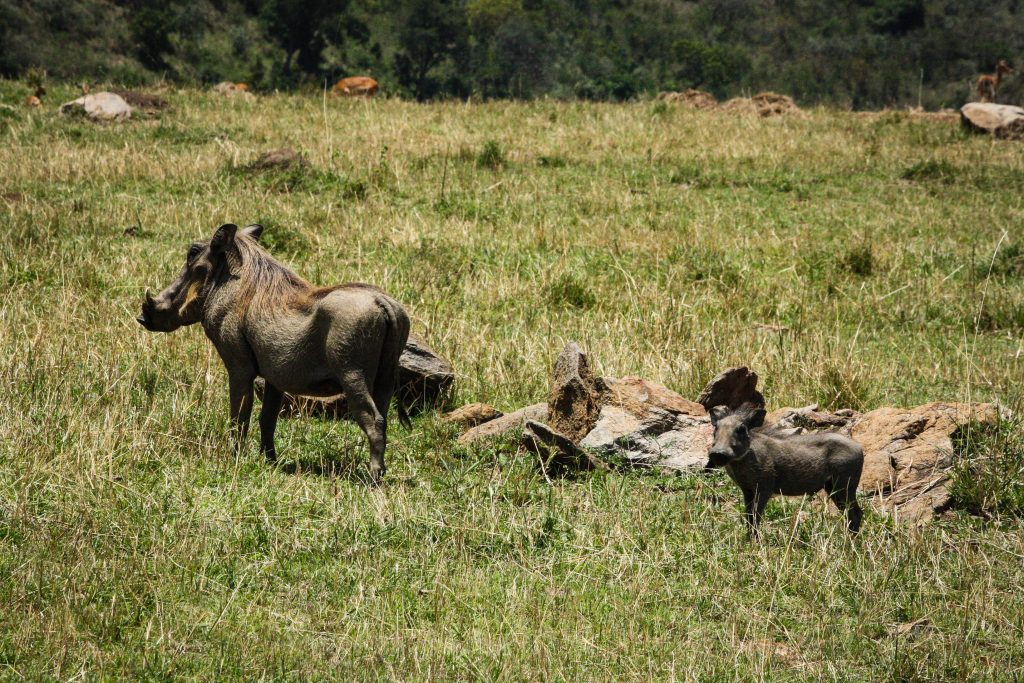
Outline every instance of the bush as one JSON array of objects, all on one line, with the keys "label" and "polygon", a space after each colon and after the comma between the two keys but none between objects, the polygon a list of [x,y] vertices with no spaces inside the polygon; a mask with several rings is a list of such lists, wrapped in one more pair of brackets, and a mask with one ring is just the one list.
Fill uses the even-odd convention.
[{"label": "bush", "polygon": [[505,165],[507,161],[504,151],[500,143],[494,140],[489,140],[484,143],[482,148],[477,157],[476,163],[480,167],[495,169],[499,168]]},{"label": "bush", "polygon": [[1024,515],[1024,433],[1020,419],[1002,420],[995,424],[968,423],[953,435],[954,462],[950,491],[957,506],[986,517],[1005,515],[1017,517]]},{"label": "bush", "polygon": [[596,297],[581,279],[570,273],[565,273],[547,287],[547,300],[554,306],[567,306],[580,309],[587,309],[596,304]]}]

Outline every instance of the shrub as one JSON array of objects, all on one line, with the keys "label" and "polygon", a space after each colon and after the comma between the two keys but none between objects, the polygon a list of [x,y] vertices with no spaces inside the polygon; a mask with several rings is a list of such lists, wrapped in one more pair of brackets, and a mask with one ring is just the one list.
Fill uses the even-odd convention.
[{"label": "shrub", "polygon": [[505,165],[507,161],[504,151],[500,143],[494,140],[489,140],[484,143],[482,148],[477,157],[476,163],[480,167],[495,169],[499,168]]},{"label": "shrub", "polygon": [[547,287],[547,298],[550,303],[556,306],[567,306],[585,310],[596,304],[596,297],[581,279],[570,273],[565,273]]},{"label": "shrub", "polygon": [[995,424],[969,423],[953,434],[954,465],[951,473],[952,479],[950,491],[957,506],[987,517],[1001,515],[1024,516],[1024,433],[1020,419],[1002,420]]}]

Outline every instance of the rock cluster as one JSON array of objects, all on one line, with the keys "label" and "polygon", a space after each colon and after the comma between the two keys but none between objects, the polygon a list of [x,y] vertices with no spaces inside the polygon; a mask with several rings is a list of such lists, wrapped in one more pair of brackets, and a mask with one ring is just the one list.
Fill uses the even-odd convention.
[{"label": "rock cluster", "polygon": [[[758,376],[745,367],[729,368],[712,379],[694,402],[660,384],[636,377],[594,377],[586,355],[576,342],[568,343],[556,360],[547,403],[538,403],[502,416],[497,410],[493,419],[482,419],[492,408],[475,404],[452,412],[447,419],[471,427],[458,438],[466,446],[498,437],[519,441],[526,451],[534,452],[548,474],[563,474],[579,470],[646,468],[682,473],[703,471],[713,432],[706,410],[717,405],[765,404],[764,398],[757,389]],[[795,434],[804,431],[835,431],[855,438],[865,449],[865,467],[860,486],[874,507],[906,523],[919,524],[939,516],[952,506],[949,470],[953,463],[953,440],[958,430],[970,422],[990,423],[999,420],[999,408],[993,404],[931,403],[914,408],[880,408],[863,414],[852,410],[819,411],[817,406],[778,409],[768,414],[766,423]]]}]

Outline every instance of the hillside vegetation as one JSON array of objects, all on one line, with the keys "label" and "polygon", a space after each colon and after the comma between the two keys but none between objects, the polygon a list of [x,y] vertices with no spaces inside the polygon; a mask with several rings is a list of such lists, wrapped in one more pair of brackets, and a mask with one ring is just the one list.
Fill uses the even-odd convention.
[{"label": "hillside vegetation", "polygon": [[[381,82],[383,93],[424,100],[454,97],[626,100],[666,90],[701,88],[723,98],[770,90],[792,95],[803,105],[823,103],[862,109],[923,104],[928,109],[957,106],[974,96],[971,86],[979,73],[990,73],[1000,58],[1024,68],[1024,16],[1017,0],[965,3],[952,0],[884,0],[777,2],[653,0],[257,0],[0,0],[0,77],[14,78],[45,69],[51,77],[89,81],[211,83],[229,79],[263,90],[324,87],[344,76],[367,74]],[[1024,94],[1024,79],[1018,73],[1000,87],[1005,102],[1019,101]]]},{"label": "hillside vegetation", "polygon": [[[814,500],[773,500],[760,543],[745,540],[739,491],[721,474],[692,477],[602,473],[549,482],[512,442],[457,448],[454,431],[431,412],[390,433],[387,482],[376,490],[364,484],[365,440],[352,424],[284,419],[278,427],[279,466],[264,465],[254,440],[237,460],[228,448],[226,373],[200,328],[150,335],[135,322],[144,288],[168,285],[190,245],[225,222],[261,222],[270,251],[316,284],[358,280],[379,284],[407,305],[417,330],[458,368],[455,403],[481,400],[506,410],[544,399],[551,362],[568,338],[581,342],[602,375],[643,375],[693,398],[716,371],[741,363],[759,372],[769,408],[818,402],[823,408],[998,400],[1019,413],[1024,397],[1024,164],[1020,144],[964,135],[954,123],[892,113],[863,115],[819,109],[771,119],[691,110],[664,103],[416,103],[266,95],[249,104],[185,89],[165,94],[173,106],[159,117],[106,126],[58,116],[52,107],[0,111],[0,675],[8,679],[525,680],[1009,680],[1024,675],[1024,530],[1019,517],[996,511],[986,519],[963,514],[914,530],[868,511],[860,537],[848,539],[838,513]],[[305,153],[309,168],[251,173],[243,167],[262,152],[286,145]],[[0,92],[9,103],[27,87],[8,80]],[[930,622],[908,635],[894,635],[896,626],[922,619]],[[71,99],[72,89],[56,86],[51,97]]]}]

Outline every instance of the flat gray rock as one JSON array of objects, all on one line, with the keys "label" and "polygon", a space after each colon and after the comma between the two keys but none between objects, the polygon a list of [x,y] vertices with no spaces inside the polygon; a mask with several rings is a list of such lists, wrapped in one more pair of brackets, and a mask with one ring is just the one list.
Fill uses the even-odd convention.
[{"label": "flat gray rock", "polygon": [[689,472],[704,470],[712,437],[712,429],[709,417],[674,414],[658,408],[652,408],[645,417],[639,418],[623,409],[612,405],[607,405],[602,408],[596,425],[579,444],[602,460],[613,462],[617,460],[634,467],[655,467],[666,471]]}]

